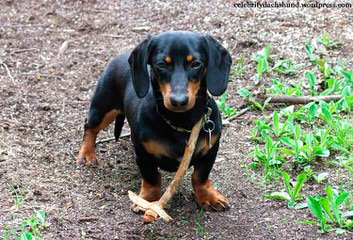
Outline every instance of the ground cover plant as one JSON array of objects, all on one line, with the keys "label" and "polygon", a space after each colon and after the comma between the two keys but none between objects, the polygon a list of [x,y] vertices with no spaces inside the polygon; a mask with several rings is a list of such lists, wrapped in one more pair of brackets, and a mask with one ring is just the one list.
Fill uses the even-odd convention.
[{"label": "ground cover plant", "polygon": [[[254,85],[258,85],[259,80],[262,84],[261,94],[272,94],[292,96],[319,96],[338,95],[336,101],[315,100],[303,105],[283,105],[276,106],[268,105],[272,97],[266,99],[263,106],[257,101],[251,89],[239,88],[238,93],[252,105],[263,111],[266,106],[270,109],[269,114],[253,121],[255,126],[250,132],[249,140],[254,144],[253,151],[248,155],[252,160],[249,166],[257,176],[262,176],[264,186],[275,185],[273,181],[277,183],[283,181],[285,189],[281,191],[265,193],[264,197],[272,199],[287,200],[289,208],[303,209],[308,208],[316,220],[304,222],[321,226],[322,233],[335,230],[337,235],[353,231],[352,218],[352,189],[350,185],[344,182],[331,181],[328,172],[315,172],[311,166],[316,165],[335,168],[339,171],[345,168],[352,173],[353,155],[352,151],[353,141],[353,131],[352,110],[353,106],[352,85],[353,70],[346,68],[344,62],[337,61],[329,64],[329,54],[323,58],[318,50],[308,43],[303,48],[307,54],[307,62],[296,65],[290,60],[275,59],[271,54],[270,45],[266,45],[262,50],[253,55],[253,59],[257,64],[256,80]],[[307,193],[302,195],[298,193],[305,184],[306,178],[314,180],[316,184],[328,183],[333,185],[326,185],[324,193],[319,192],[314,196]],[[327,51],[338,48],[341,44],[330,39],[327,33],[313,41],[317,44],[321,44]],[[289,84],[285,81],[288,74],[295,76],[297,81]],[[289,173],[298,175],[294,183]],[[302,67],[301,73],[297,70]],[[274,110],[270,110],[273,106]]]}]

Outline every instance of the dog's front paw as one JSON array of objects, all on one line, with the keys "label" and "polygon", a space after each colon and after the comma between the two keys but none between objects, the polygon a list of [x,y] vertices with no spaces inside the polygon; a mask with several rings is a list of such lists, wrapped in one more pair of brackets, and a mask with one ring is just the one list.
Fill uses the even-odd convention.
[{"label": "dog's front paw", "polygon": [[[161,187],[161,175],[159,174],[158,178],[158,182],[155,184],[151,184],[144,180],[142,180],[141,187],[139,195],[139,197],[149,202],[154,202],[158,201],[161,197],[162,196]],[[147,209],[143,209],[142,207],[135,205],[137,204],[133,204],[132,203],[131,208],[135,213],[140,213],[145,211]]]},{"label": "dog's front paw", "polygon": [[78,155],[76,160],[78,165],[85,165],[87,166],[96,165],[98,164],[96,154],[95,149],[84,144],[83,144]]},{"label": "dog's front paw", "polygon": [[226,210],[230,208],[229,203],[229,202],[226,197],[225,197],[214,188],[212,184],[208,179],[206,182],[202,184],[193,182],[194,194],[196,200],[199,205],[206,210],[210,210],[212,209],[216,211],[222,211]]}]

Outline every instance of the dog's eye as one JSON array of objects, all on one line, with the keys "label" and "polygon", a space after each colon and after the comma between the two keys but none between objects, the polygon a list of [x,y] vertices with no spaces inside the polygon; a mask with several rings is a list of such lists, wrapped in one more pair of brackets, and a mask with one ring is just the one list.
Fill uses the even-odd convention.
[{"label": "dog's eye", "polygon": [[160,69],[165,69],[169,66],[164,62],[160,62],[155,65]]},{"label": "dog's eye", "polygon": [[198,68],[202,66],[202,63],[198,61],[193,61],[191,64],[191,68],[197,69]]}]

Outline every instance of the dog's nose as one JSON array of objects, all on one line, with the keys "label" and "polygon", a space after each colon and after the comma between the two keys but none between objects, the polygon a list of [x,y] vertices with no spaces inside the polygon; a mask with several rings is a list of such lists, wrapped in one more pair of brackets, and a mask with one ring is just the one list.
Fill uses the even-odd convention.
[{"label": "dog's nose", "polygon": [[176,107],[183,107],[183,106],[187,105],[188,101],[189,100],[187,95],[181,94],[172,94],[170,97],[170,101],[173,106]]}]

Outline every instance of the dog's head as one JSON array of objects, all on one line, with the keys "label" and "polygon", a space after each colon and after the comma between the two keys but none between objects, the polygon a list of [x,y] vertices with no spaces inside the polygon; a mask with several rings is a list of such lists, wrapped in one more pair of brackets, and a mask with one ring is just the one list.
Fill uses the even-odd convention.
[{"label": "dog's head", "polygon": [[133,51],[129,59],[132,75],[132,79],[135,90],[138,97],[143,98],[148,92],[150,81],[147,65],[151,65],[151,73],[158,85],[163,97],[163,103],[166,108],[175,112],[183,112],[189,110],[194,107],[200,88],[204,83],[211,94],[215,96],[219,96],[226,90],[231,63],[231,57],[227,50],[218,43],[215,39],[208,35],[201,35],[196,33],[183,31],[177,31],[173,32],[166,32],[152,37],[150,36],[137,46]]}]

